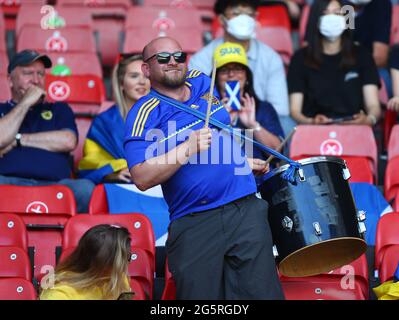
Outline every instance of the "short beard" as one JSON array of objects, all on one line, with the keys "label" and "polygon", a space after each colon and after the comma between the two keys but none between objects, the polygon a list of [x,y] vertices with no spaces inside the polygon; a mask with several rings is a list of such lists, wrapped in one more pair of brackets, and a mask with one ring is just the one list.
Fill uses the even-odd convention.
[{"label": "short beard", "polygon": [[174,77],[173,78],[168,76],[168,74],[165,74],[162,79],[162,84],[167,87],[170,88],[178,88],[185,84],[186,78],[187,69],[186,67],[182,70],[182,74],[179,78],[178,76]]}]

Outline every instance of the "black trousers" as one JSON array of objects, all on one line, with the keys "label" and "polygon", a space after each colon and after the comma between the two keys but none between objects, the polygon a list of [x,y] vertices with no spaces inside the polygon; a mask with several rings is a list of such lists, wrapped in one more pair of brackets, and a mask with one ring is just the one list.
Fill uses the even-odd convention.
[{"label": "black trousers", "polygon": [[169,237],[166,244],[169,268],[176,282],[176,299],[205,299],[209,300],[236,299],[285,299],[278,277],[272,249],[272,239],[267,217],[268,206],[265,201],[251,195],[214,209],[187,215],[172,222],[169,228]]}]

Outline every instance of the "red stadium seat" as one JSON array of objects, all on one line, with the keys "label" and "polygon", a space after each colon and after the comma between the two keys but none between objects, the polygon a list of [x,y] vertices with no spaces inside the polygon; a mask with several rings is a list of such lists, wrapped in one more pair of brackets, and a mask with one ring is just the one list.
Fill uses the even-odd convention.
[{"label": "red stadium seat", "polygon": [[61,6],[85,6],[89,8],[98,8],[102,7],[108,9],[114,7],[119,7],[124,9],[128,9],[132,4],[130,0],[57,0],[57,4]]},{"label": "red stadium seat", "polygon": [[399,210],[399,190],[397,190],[395,196],[395,201],[394,199],[393,207],[394,211],[398,212]]},{"label": "red stadium seat", "polygon": [[391,44],[399,44],[399,4],[397,4],[393,6],[392,15],[391,36]]},{"label": "red stadium seat", "polygon": [[[116,214],[108,215],[110,214],[98,215],[77,215],[69,220],[65,228],[62,246],[63,249],[77,246],[79,240],[84,233],[93,226],[101,224],[119,224],[127,228],[131,235],[132,247],[142,248],[148,252],[152,258],[155,259],[155,242],[154,234],[150,220],[142,214],[136,213],[129,214]],[[153,264],[152,268],[154,271],[155,264]],[[155,260],[151,262],[155,263]]]},{"label": "red stadium seat", "polygon": [[301,15],[299,23],[299,30],[300,44],[303,45],[305,38],[307,25],[310,12],[310,5],[306,4],[302,9]]},{"label": "red stadium seat", "polygon": [[28,241],[27,230],[25,225],[22,219],[16,214],[0,213],[0,247],[5,246],[10,246],[22,248],[26,252],[28,252]]},{"label": "red stadium seat", "polygon": [[399,124],[398,124],[393,127],[391,135],[389,140],[388,149],[388,160],[389,160],[395,157],[399,156]]},{"label": "red stadium seat", "polygon": [[53,65],[52,69],[48,69],[48,73],[54,74],[55,68],[62,65],[69,68],[72,75],[92,75],[102,79],[103,77],[103,73],[101,64],[97,54],[93,53],[71,53],[67,52],[61,53],[52,52],[50,53],[41,51],[48,55],[52,61]]},{"label": "red stadium seat", "polygon": [[144,290],[141,285],[136,279],[132,278],[130,280],[130,285],[132,292],[136,293],[135,294],[132,300],[146,300],[147,298],[145,293]]},{"label": "red stadium seat", "polygon": [[[42,27],[50,29],[76,28],[81,29],[86,29],[92,32],[93,30],[93,23],[90,10],[87,8],[80,8],[77,10],[76,8],[56,6],[57,7],[51,6],[44,7],[41,5],[22,5],[18,13],[16,24],[16,33],[17,38],[24,27],[30,26],[37,27]],[[56,20],[56,17],[63,21],[64,25],[53,25],[49,24],[49,20]]]},{"label": "red stadium seat", "polygon": [[299,125],[292,138],[290,150],[290,157],[297,157],[315,155],[338,156],[336,157],[347,156],[363,157],[368,159],[375,178],[377,175],[377,147],[373,132],[369,126],[357,125]]},{"label": "red stadium seat", "polygon": [[375,270],[380,270],[382,262],[385,252],[390,246],[395,245],[399,245],[399,212],[389,213],[382,216],[379,220],[377,227],[375,247],[375,257],[374,266]]},{"label": "red stadium seat", "polygon": [[368,282],[368,267],[366,257],[364,253],[362,256],[354,261],[350,264],[334,270],[328,273],[324,273],[320,275],[307,277],[293,278],[281,276],[280,278],[287,301],[288,300],[367,300],[369,287]]},{"label": "red stadium seat", "polygon": [[25,223],[28,230],[28,245],[35,249],[34,259],[35,271],[34,276],[38,279],[42,272],[42,267],[47,265],[51,266],[55,266],[56,258],[56,248],[61,246],[62,238],[62,232],[67,220],[72,216],[76,214],[76,203],[72,191],[67,187],[62,185],[40,186],[26,186],[0,185],[0,212],[10,212],[19,214]]},{"label": "red stadium seat", "polygon": [[168,261],[166,257],[165,266],[165,282],[164,289],[162,295],[161,300],[176,300],[176,287],[175,282],[169,270],[168,265]]},{"label": "red stadium seat", "polygon": [[36,291],[33,285],[30,281],[20,278],[5,278],[0,280],[0,300],[36,300],[37,296]]},{"label": "red stadium seat", "polygon": [[379,272],[379,276],[381,283],[385,282],[392,279],[397,268],[399,263],[399,245],[389,245],[384,251],[381,262]]},{"label": "red stadium seat", "polygon": [[2,11],[3,11],[5,19],[5,26],[6,30],[10,30],[15,31],[16,23],[16,17],[18,13],[21,6],[22,5],[44,5],[48,2],[45,0],[5,0],[0,2]]},{"label": "red stadium seat", "polygon": [[137,280],[144,290],[148,298],[152,299],[152,294],[154,278],[154,269],[152,269],[152,263],[151,258],[145,250],[136,247],[132,247],[132,252],[131,261],[129,265],[128,271],[131,278]]},{"label": "red stadium seat", "polygon": [[396,157],[389,160],[387,164],[385,172],[384,187],[384,192],[385,198],[389,201],[390,201],[395,198],[396,194],[399,189],[399,156],[396,156]]},{"label": "red stadium seat", "polygon": [[105,189],[103,184],[98,184],[93,191],[90,201],[89,206],[89,214],[95,215],[96,214],[105,214],[109,212],[109,209]]},{"label": "red stadium seat", "polygon": [[64,76],[66,77],[48,75],[46,78],[46,86],[47,96],[50,101],[62,101],[70,104],[74,112],[80,114],[97,114],[100,108],[102,103],[105,99],[105,92],[104,85],[101,79],[93,75],[88,76],[80,75]]},{"label": "red stadium seat", "polygon": [[257,39],[265,43],[270,47],[276,51],[281,57],[286,67],[288,66],[291,58],[293,54],[293,47],[290,32],[286,28],[282,27],[267,27],[265,28],[257,28],[256,35],[257,35]]},{"label": "red stadium seat", "polygon": [[0,278],[22,278],[30,281],[32,280],[31,267],[28,255],[22,248],[16,247],[0,247]]},{"label": "red stadium seat", "polygon": [[144,1],[143,5],[149,7],[155,7],[153,6],[160,7],[185,8],[190,8],[195,7],[201,9],[213,10],[213,5],[214,7],[215,0],[144,0]]},{"label": "red stadium seat", "polygon": [[22,29],[17,39],[16,47],[18,52],[25,49],[32,49],[40,51],[53,52],[87,52],[96,53],[96,46],[92,30],[75,28],[67,29],[69,28],[53,30],[49,29],[44,31],[41,27],[30,26],[28,25]]},{"label": "red stadium seat", "polygon": [[398,120],[398,114],[396,111],[390,110],[385,110],[384,114],[383,123],[384,145],[385,149],[389,148],[388,144],[392,133],[392,131]]},{"label": "red stadium seat", "polygon": [[169,9],[160,9],[152,7],[131,7],[127,14],[125,28],[125,40],[123,52],[142,52],[143,47],[152,39],[159,36],[170,36],[176,38],[182,46],[183,50],[189,53],[193,53],[199,50],[203,46],[202,37],[202,30],[201,17],[198,11],[194,9],[181,9],[177,10]]}]

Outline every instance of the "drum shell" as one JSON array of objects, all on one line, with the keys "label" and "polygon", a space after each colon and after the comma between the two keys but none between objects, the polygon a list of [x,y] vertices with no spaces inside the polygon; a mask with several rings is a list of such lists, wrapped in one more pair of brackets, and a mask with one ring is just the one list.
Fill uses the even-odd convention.
[{"label": "drum shell", "polygon": [[[261,197],[269,203],[269,210],[268,217],[274,243],[278,251],[277,262],[280,263],[290,256],[290,264],[303,264],[307,258],[319,267],[310,267],[311,271],[304,270],[302,275],[311,275],[329,271],[339,266],[345,261],[349,262],[353,260],[364,251],[366,246],[359,232],[358,226],[357,211],[349,183],[345,178],[345,172],[346,166],[344,161],[334,158],[325,157],[304,159],[302,167],[304,178],[302,182],[298,172],[295,176],[295,183],[293,184],[281,178],[284,171],[279,170],[265,181],[261,188]],[[356,257],[344,257],[337,259],[336,266],[332,259],[326,259],[329,253],[320,251],[335,250],[331,255],[338,254],[338,250],[344,255],[352,255]],[[295,262],[295,252],[301,252],[301,261]],[[353,253],[345,253],[352,252],[349,246],[354,246]],[[326,260],[326,266],[322,262],[318,259]],[[322,243],[324,247],[315,247]],[[344,241],[330,241],[335,239]],[[289,266],[290,270],[296,266]]]}]

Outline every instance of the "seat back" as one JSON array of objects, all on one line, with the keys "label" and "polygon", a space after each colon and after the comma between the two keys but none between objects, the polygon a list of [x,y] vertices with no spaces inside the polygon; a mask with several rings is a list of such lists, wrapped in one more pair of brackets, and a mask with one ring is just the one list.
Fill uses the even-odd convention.
[{"label": "seat back", "polygon": [[385,249],[392,245],[399,245],[399,212],[394,212],[396,213],[391,213],[383,215],[379,220],[377,227],[375,249],[375,257],[374,266],[375,270],[379,270],[381,265],[382,257],[383,259]]},{"label": "seat back", "polygon": [[28,239],[26,227],[22,219],[16,214],[0,213],[0,246],[12,246],[22,248],[26,252],[28,252]]},{"label": "seat back", "polygon": [[21,248],[17,247],[8,246],[6,247],[0,247],[0,278],[22,278],[31,281],[32,279],[31,271],[31,267],[28,255],[26,251]]},{"label": "seat back", "polygon": [[25,279],[21,278],[5,278],[0,280],[0,300],[36,300],[37,298],[36,290],[31,282]]},{"label": "seat back", "polygon": [[89,207],[89,214],[104,214],[109,212],[109,209],[105,189],[103,184],[98,184],[94,189],[90,200]]},{"label": "seat back", "polygon": [[399,156],[399,124],[396,124],[392,129],[388,145],[388,160],[389,160],[395,157]]},{"label": "seat back", "polygon": [[23,28],[29,26],[40,27],[44,29],[51,29],[76,28],[92,30],[93,28],[93,24],[90,11],[86,8],[79,8],[79,9],[67,7],[55,6],[57,7],[51,6],[31,5],[22,5],[18,13],[16,21],[16,32],[17,38]]},{"label": "seat back", "polygon": [[17,39],[16,47],[18,52],[25,49],[32,49],[40,51],[53,52],[87,52],[96,53],[96,46],[94,36],[91,30],[78,28],[64,29],[58,29],[54,30],[50,29],[44,30],[40,27],[28,25],[22,29]]},{"label": "seat back", "polygon": [[125,26],[125,39],[123,52],[141,52],[143,47],[150,41],[155,38],[161,36],[168,36],[176,38],[181,45],[183,50],[191,54],[196,52],[203,47],[202,36],[202,26],[200,13],[194,9],[174,9],[164,8],[160,9],[155,7],[143,7],[138,6],[130,8],[127,14]]},{"label": "seat back", "polygon": [[388,201],[391,201],[396,195],[398,189],[399,191],[399,156],[396,156],[396,157],[389,160],[388,161],[385,171],[384,187],[384,191],[385,197]]},{"label": "seat back", "polygon": [[143,249],[149,253],[153,260],[152,265],[153,271],[155,267],[155,238],[151,223],[145,215],[138,213],[131,213],[129,214],[114,214],[110,215],[106,214],[100,215],[79,215],[74,217],[69,220],[65,228],[62,247],[64,249],[77,246],[79,240],[87,230],[96,225],[103,224],[117,224],[126,227],[129,231],[131,235],[131,246]]},{"label": "seat back", "polygon": [[367,300],[369,295],[368,266],[366,255],[364,254],[357,259],[349,264],[320,275],[307,277],[287,277],[280,275],[280,279],[282,283],[284,291],[288,300],[316,300],[320,299],[331,300]]},{"label": "seat back", "polygon": [[38,215],[43,214],[61,214],[76,215],[76,204],[72,190],[66,186],[62,185],[38,186],[27,186],[5,185],[0,185],[0,212],[17,213],[33,213]]},{"label": "seat back", "polygon": [[399,245],[391,245],[385,248],[382,258],[379,270],[379,276],[381,283],[385,282],[392,279],[397,268],[398,268],[399,262]]},{"label": "seat back", "polygon": [[72,109],[75,113],[93,114],[97,114],[103,101],[105,101],[105,89],[101,78],[91,75],[54,76],[50,75],[47,75],[46,80],[46,89],[49,101],[61,101],[69,103]]},{"label": "seat back", "polygon": [[375,177],[377,173],[377,147],[373,132],[369,126],[361,125],[299,125],[292,138],[290,150],[290,156],[295,157],[307,155],[349,156],[364,157],[369,159]]},{"label": "seat back", "polygon": [[102,68],[100,61],[97,54],[89,52],[88,53],[84,52],[80,53],[80,52],[75,53],[65,52],[60,53],[56,52],[47,53],[41,50],[41,53],[45,53],[49,56],[53,63],[53,67],[50,69],[48,69],[48,73],[55,75],[68,75],[69,71],[73,75],[92,75],[102,79],[103,75]]},{"label": "seat back", "polygon": [[37,280],[40,278],[45,266],[55,267],[56,257],[56,248],[61,246],[63,229],[68,219],[76,214],[76,204],[73,193],[68,187],[62,185],[40,186],[24,186],[0,185],[0,212],[10,212],[19,214],[27,227],[28,233],[28,246],[34,248],[34,276]]}]

